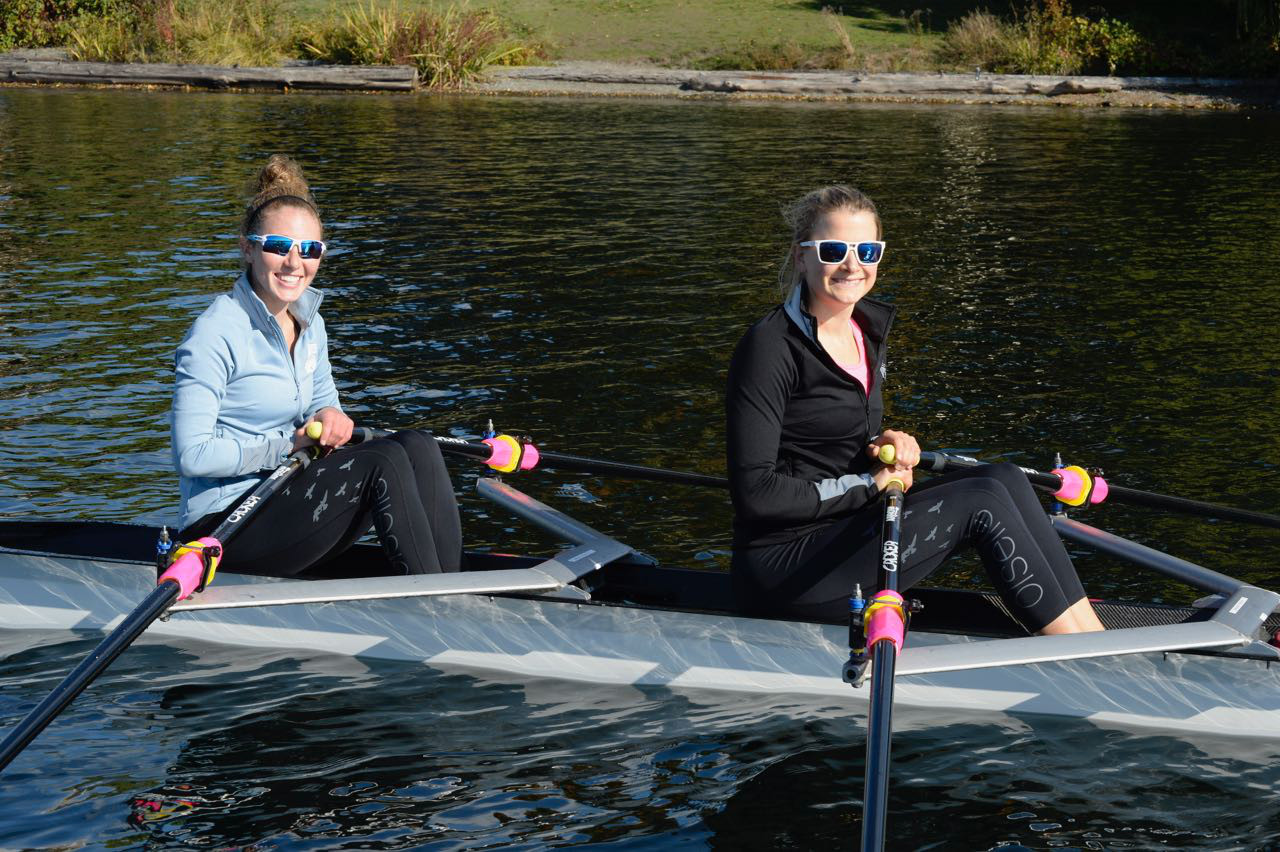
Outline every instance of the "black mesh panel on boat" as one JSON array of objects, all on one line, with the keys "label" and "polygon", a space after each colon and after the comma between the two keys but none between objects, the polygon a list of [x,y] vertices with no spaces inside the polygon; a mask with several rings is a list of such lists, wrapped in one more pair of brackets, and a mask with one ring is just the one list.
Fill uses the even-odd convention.
[{"label": "black mesh panel on boat", "polygon": [[1158,607],[1151,605],[1136,605],[1114,602],[1094,602],[1094,608],[1103,624],[1109,629],[1141,627],[1207,620],[1212,614],[1212,610],[1197,609],[1192,607]]},{"label": "black mesh panel on boat", "polygon": [[[996,636],[1029,635],[995,593],[951,590],[914,589],[906,596],[921,599],[926,608],[912,621],[912,628],[951,632],[980,633]],[[1093,601],[1093,606],[1104,626],[1113,629],[1153,626],[1207,620],[1214,610],[1180,606],[1099,601]]]}]

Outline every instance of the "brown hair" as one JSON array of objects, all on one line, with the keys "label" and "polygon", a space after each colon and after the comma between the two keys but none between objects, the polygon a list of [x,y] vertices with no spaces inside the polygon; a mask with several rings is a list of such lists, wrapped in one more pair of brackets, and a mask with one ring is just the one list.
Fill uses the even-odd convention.
[{"label": "brown hair", "polygon": [[868,196],[859,190],[843,184],[837,184],[820,188],[807,193],[784,207],[782,211],[783,218],[792,231],[792,240],[779,273],[779,286],[786,299],[800,280],[800,270],[794,263],[795,251],[799,244],[810,239],[817,220],[822,216],[838,210],[846,210],[854,213],[867,211],[875,218],[877,239],[882,239],[882,225],[876,206]]},{"label": "brown hair", "polygon": [[272,156],[248,185],[247,192],[251,197],[242,219],[240,233],[242,238],[258,231],[262,219],[267,212],[278,207],[292,207],[310,212],[321,222],[320,213],[299,164],[287,156],[277,154]]}]

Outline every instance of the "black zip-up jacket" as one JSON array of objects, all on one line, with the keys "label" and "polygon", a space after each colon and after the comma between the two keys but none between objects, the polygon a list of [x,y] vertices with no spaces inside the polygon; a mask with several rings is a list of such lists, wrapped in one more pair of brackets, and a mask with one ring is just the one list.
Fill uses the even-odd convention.
[{"label": "black zip-up jacket", "polygon": [[843,371],[817,341],[816,321],[804,308],[802,282],[785,304],[774,309],[747,331],[735,350],[729,369],[726,405],[728,469],[734,513],[734,548],[772,545],[797,539],[865,506],[878,492],[869,472],[873,463],[864,448],[881,431],[886,341],[897,308],[869,297],[859,300],[854,315],[863,332],[871,386],[869,396],[858,381]]}]

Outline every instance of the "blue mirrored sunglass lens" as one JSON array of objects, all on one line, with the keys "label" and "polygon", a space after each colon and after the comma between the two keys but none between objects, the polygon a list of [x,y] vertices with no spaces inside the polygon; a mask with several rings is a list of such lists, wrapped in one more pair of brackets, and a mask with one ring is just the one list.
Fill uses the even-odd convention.
[{"label": "blue mirrored sunglass lens", "polygon": [[[292,238],[279,236],[272,236],[261,239],[264,251],[273,253],[283,256],[287,256],[295,243]],[[322,257],[326,245],[320,240],[299,240],[297,243],[301,257],[309,259],[318,259]]]},{"label": "blue mirrored sunglass lens", "polygon": [[882,247],[877,243],[865,242],[867,243],[860,243],[856,246],[857,256],[860,262],[865,264],[878,263],[882,254]]},{"label": "blue mirrored sunglass lens", "polygon": [[287,256],[293,244],[292,239],[281,237],[267,237],[262,242],[263,250],[283,256]]},{"label": "blue mirrored sunglass lens", "polygon": [[848,250],[848,244],[841,241],[825,240],[818,243],[818,255],[821,262],[829,264],[837,264],[843,262]]}]

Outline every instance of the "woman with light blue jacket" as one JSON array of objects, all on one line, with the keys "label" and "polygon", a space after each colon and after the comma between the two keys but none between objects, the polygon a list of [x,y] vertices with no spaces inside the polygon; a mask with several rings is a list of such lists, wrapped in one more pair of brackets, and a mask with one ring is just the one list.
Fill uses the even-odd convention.
[{"label": "woman with light blue jacket", "polygon": [[[244,269],[231,291],[218,297],[195,322],[176,352],[176,381],[172,415],[172,455],[180,477],[183,542],[209,533],[231,510],[237,498],[259,482],[296,449],[318,443],[326,452],[348,443],[355,426],[341,408],[331,371],[324,321],[318,311],[324,294],[310,287],[325,252],[320,215],[299,166],[278,154],[258,174],[256,194],[246,209],[240,232]],[[435,440],[421,433],[401,430],[390,437],[355,445],[312,462],[292,483],[250,518],[223,559],[225,570],[289,577],[338,555],[373,526],[394,572],[429,573],[460,570],[462,556],[460,521],[451,483]],[[314,421],[322,427],[317,441],[306,436],[306,425]]]}]

